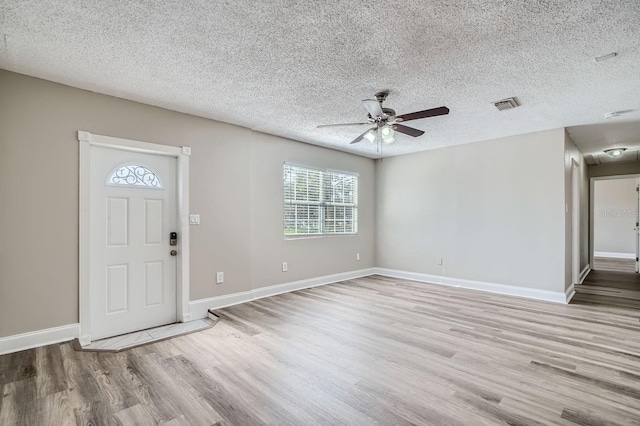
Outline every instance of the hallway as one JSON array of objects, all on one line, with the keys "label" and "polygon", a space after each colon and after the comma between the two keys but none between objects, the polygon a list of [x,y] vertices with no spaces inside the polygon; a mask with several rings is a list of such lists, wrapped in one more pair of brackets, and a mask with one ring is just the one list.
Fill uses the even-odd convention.
[{"label": "hallway", "polygon": [[624,272],[618,272],[598,270],[593,270],[588,275],[582,284],[575,286],[576,294],[570,303],[577,304],[602,305],[640,309],[640,274]]}]

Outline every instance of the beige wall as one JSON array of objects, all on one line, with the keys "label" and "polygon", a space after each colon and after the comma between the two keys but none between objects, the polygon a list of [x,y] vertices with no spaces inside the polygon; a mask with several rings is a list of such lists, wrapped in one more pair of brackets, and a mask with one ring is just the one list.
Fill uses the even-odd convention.
[{"label": "beige wall", "polygon": [[[571,201],[570,159],[575,158],[581,163],[581,241],[587,238],[587,167],[564,128],[445,148],[377,161],[268,135],[243,128],[73,88],[0,70],[0,253],[0,337],[78,322],[78,153],[77,130],[162,144],[192,146],[190,211],[201,215],[201,225],[191,227],[191,301],[292,281],[378,266],[386,268],[553,291],[565,291],[571,252],[571,221],[564,204]],[[282,236],[282,165],[285,161],[360,173],[359,235],[286,240]],[[215,271],[225,271],[225,284],[214,285]],[[588,250],[585,243],[581,248],[581,267],[587,264]],[[281,272],[282,261],[288,261],[289,273]],[[436,257],[444,257],[443,266],[436,265]]]},{"label": "beige wall", "polygon": [[[565,152],[564,129],[552,130],[457,146],[384,159],[377,164],[376,203],[376,244],[377,266],[407,271],[561,292],[565,291],[565,192],[562,160]],[[445,258],[442,266],[435,265],[437,256]]]},{"label": "beige wall", "polygon": [[[0,337],[78,322],[78,153],[77,130],[168,145],[191,146],[191,212],[201,214],[201,225],[191,227],[191,300],[248,290],[253,288],[370,267],[374,266],[374,160],[254,132],[248,129],[98,94],[0,70],[0,254]],[[359,234],[355,236],[327,237],[285,242],[282,233],[282,165],[284,161],[352,171],[360,174]],[[225,271],[225,284],[213,285],[215,271]],[[281,272],[281,261],[289,261],[289,273]],[[354,260],[356,252],[361,253],[361,261]]]},{"label": "beige wall", "polygon": [[573,283],[572,267],[573,255],[573,210],[576,206],[573,206],[572,165],[574,159],[579,165],[579,214],[580,250],[579,254],[580,258],[580,264],[579,268],[582,272],[589,262],[589,187],[588,168],[583,156],[565,130],[564,134],[565,158],[564,166],[565,180],[565,253],[564,257],[565,261],[565,288],[568,289]]},{"label": "beige wall", "polygon": [[633,162],[611,163],[607,163],[596,165],[588,165],[589,177],[601,177],[625,175],[631,175],[640,174],[640,161],[631,161]]},{"label": "beige wall", "polygon": [[594,252],[621,253],[634,255],[636,251],[635,235],[635,228],[637,205],[636,178],[628,178],[624,179],[618,179],[598,180],[594,181]]}]

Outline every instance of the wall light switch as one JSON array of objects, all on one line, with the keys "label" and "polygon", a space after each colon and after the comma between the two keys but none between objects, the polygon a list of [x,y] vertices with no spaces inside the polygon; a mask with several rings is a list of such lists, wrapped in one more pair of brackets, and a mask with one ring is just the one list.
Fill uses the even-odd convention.
[{"label": "wall light switch", "polygon": [[199,214],[193,214],[189,215],[189,221],[190,225],[199,225],[200,223],[200,218]]}]

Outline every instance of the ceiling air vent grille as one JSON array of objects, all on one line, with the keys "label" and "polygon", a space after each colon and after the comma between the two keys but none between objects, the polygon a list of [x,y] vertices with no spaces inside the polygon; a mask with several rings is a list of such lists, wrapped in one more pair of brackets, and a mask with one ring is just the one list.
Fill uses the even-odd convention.
[{"label": "ceiling air vent grille", "polygon": [[508,98],[493,102],[493,105],[500,111],[502,111],[512,109],[517,107],[520,106],[520,105],[515,97],[510,97],[512,98]]}]

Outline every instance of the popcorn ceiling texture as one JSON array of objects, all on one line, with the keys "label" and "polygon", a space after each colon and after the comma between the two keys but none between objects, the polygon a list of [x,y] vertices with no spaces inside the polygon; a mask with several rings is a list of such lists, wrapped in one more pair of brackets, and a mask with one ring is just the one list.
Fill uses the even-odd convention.
[{"label": "popcorn ceiling texture", "polygon": [[[604,112],[640,108],[640,1],[569,0],[555,1],[384,1],[210,1],[0,0],[0,68],[157,106],[245,126],[251,129],[373,157],[379,156],[375,147],[364,142],[350,147],[349,142],[367,128],[315,129],[318,124],[360,121],[367,115],[360,101],[385,88],[391,92],[385,105],[400,114],[445,105],[452,109],[449,116],[413,121],[411,125],[427,132],[418,138],[399,135],[395,144],[384,147],[384,157],[563,126],[585,126],[604,122]],[[489,102],[516,95],[523,107],[500,113]],[[574,139],[579,146],[595,146],[589,131],[579,131]],[[617,51],[620,56],[597,64],[592,58]],[[637,110],[624,120],[640,120]]]}]

